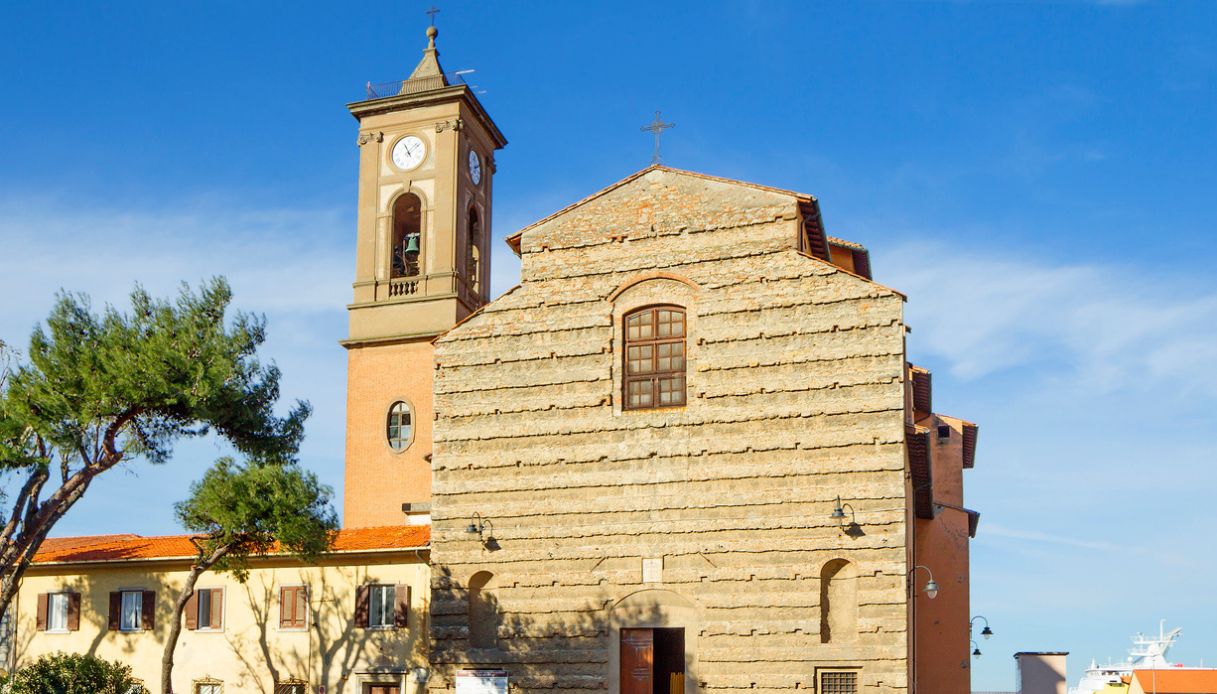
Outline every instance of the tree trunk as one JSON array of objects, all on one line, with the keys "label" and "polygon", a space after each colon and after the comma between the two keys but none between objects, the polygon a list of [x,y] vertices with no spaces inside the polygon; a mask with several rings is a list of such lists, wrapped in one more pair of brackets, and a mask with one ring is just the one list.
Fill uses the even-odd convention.
[{"label": "tree trunk", "polygon": [[170,621],[170,631],[167,637],[162,658],[162,670],[160,691],[164,694],[173,694],[172,685],[173,661],[177,643],[182,629],[182,616],[186,605],[194,591],[195,586],[200,575],[206,571],[230,551],[232,545],[225,545],[217,549],[208,557],[200,557],[199,562],[192,566],[182,590],[175,603],[172,617]]}]

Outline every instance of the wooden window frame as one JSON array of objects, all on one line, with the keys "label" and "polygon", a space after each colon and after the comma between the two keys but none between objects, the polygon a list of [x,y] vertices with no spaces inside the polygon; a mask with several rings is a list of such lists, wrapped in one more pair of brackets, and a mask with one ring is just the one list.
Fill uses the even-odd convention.
[{"label": "wooden window frame", "polygon": [[[279,624],[279,630],[286,632],[298,632],[307,631],[310,623],[310,618],[308,609],[310,593],[308,585],[304,584],[293,584],[289,585],[281,585],[279,589],[279,607],[280,611]],[[285,591],[304,591],[305,605],[302,626],[284,626],[283,610],[286,603],[285,598]],[[294,614],[293,608],[293,616],[299,616]]]},{"label": "wooden window frame", "polygon": [[218,626],[209,623],[207,627],[197,626],[193,631],[206,633],[211,632],[223,632],[226,624],[226,589],[222,587],[206,587],[204,588],[196,588],[195,593],[199,598],[194,604],[197,625],[201,624],[201,611],[203,603],[201,593],[206,592],[212,595],[207,598],[209,610],[208,622],[210,622],[211,614],[214,610],[211,606],[215,590],[219,592],[220,608],[219,612],[220,622]]},{"label": "wooden window frame", "polygon": [[[624,314],[622,318],[622,336],[623,340],[622,359],[622,409],[630,411],[686,407],[688,400],[688,382],[687,378],[688,362],[687,338],[688,334],[688,315],[685,307],[671,304],[661,304],[641,307]],[[682,366],[678,369],[658,370],[660,345],[679,344],[681,349]],[[630,348],[651,346],[651,370],[636,374],[630,372]],[[659,336],[659,316],[661,311],[670,311],[680,314],[681,333],[677,336]],[[629,332],[631,319],[642,314],[649,314],[651,333],[649,338],[631,338]],[[679,400],[661,404],[661,382],[666,379],[673,379],[678,377],[683,385],[672,393],[679,392]],[[650,382],[650,403],[637,405],[631,403],[631,384]]]}]

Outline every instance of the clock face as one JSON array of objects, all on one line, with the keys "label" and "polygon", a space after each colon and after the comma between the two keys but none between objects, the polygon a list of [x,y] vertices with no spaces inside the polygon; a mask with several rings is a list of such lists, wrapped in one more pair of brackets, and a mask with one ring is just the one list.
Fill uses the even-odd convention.
[{"label": "clock face", "polygon": [[421,139],[412,135],[403,138],[396,143],[392,150],[392,161],[399,169],[410,170],[421,164],[425,155],[425,145]]},{"label": "clock face", "polygon": [[468,163],[469,171],[472,181],[475,185],[479,185],[481,178],[481,164],[480,159],[476,151],[470,150],[468,157]]}]

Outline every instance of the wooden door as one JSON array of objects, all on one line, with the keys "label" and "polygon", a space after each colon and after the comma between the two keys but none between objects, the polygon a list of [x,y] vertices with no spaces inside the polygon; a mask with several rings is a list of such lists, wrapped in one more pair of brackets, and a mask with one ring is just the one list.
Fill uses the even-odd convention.
[{"label": "wooden door", "polygon": [[620,676],[621,694],[653,694],[654,629],[622,629],[620,639]]},{"label": "wooden door", "polygon": [[371,685],[366,685],[365,694],[400,694],[400,689],[399,685],[379,684],[369,684]]}]

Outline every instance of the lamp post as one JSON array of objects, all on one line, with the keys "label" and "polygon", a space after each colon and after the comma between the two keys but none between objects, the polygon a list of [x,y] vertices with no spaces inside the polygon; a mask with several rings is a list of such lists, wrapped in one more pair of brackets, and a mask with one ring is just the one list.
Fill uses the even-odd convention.
[{"label": "lamp post", "polygon": [[908,588],[911,596],[914,594],[913,587],[913,576],[917,569],[924,569],[928,576],[928,579],[924,586],[924,593],[928,599],[935,599],[939,591],[938,587],[929,568],[923,565],[916,565],[908,573]]}]

